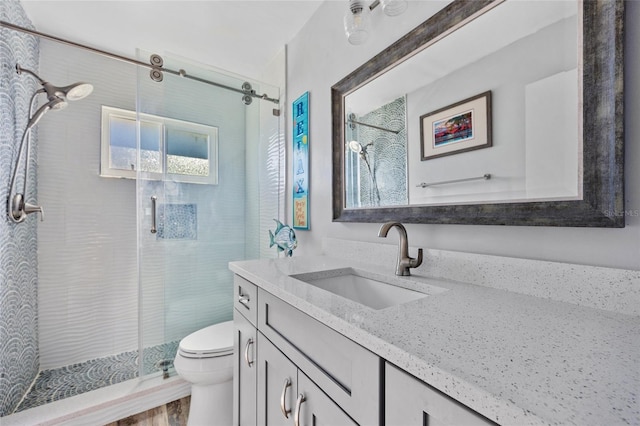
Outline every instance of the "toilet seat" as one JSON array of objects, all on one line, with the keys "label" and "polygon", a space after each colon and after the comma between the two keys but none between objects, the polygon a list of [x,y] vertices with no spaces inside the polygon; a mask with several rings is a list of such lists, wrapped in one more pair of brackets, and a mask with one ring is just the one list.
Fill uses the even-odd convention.
[{"label": "toilet seat", "polygon": [[233,354],[234,344],[233,320],[206,327],[188,335],[180,341],[178,353],[185,358],[211,358],[229,355]]}]

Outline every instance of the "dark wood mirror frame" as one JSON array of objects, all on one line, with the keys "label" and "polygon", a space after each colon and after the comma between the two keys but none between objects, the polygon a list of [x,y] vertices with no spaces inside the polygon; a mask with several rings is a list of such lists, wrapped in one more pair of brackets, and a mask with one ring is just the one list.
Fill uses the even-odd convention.
[{"label": "dark wood mirror frame", "polygon": [[624,0],[583,1],[583,199],[576,201],[552,201],[459,205],[418,206],[414,205],[388,207],[346,209],[344,203],[344,97],[396,64],[436,41],[451,30],[471,20],[486,7],[491,6],[494,0],[456,0],[354,71],[332,87],[333,199],[333,221],[380,223],[391,220],[409,223],[547,226],[595,227],[621,228],[625,226],[624,205],[624,89],[623,81],[624,19]]}]

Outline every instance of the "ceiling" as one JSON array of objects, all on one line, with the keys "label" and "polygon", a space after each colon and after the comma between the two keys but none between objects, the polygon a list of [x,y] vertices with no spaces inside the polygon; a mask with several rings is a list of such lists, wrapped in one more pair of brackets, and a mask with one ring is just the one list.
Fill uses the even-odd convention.
[{"label": "ceiling", "polygon": [[261,0],[248,1],[240,0],[226,0],[175,1],[157,0],[124,1],[118,0],[101,1],[87,0],[64,1],[52,0],[22,0],[23,7],[38,31],[75,42],[135,59],[136,47],[162,55],[171,53],[244,76],[259,79],[264,68],[300,30],[321,4],[323,0],[293,0],[283,1]]}]

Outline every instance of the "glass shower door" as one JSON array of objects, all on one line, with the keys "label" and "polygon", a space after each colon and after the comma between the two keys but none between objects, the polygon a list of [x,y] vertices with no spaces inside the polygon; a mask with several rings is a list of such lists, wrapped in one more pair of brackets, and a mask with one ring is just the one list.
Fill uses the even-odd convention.
[{"label": "glass shower door", "polygon": [[[180,339],[201,328],[232,319],[232,274],[228,268],[228,262],[264,256],[267,232],[264,217],[278,218],[282,193],[281,160],[283,151],[278,118],[271,113],[277,105],[256,99],[246,106],[242,93],[165,72],[161,82],[152,81],[147,68],[138,70],[138,101],[137,112],[138,146],[136,166],[137,184],[140,299],[140,346],[143,354],[140,366],[141,376],[164,371],[169,373]],[[188,75],[241,89],[246,80],[174,57],[164,56],[164,67],[173,70],[185,69]],[[254,89],[278,99],[279,89],[249,81]],[[278,158],[278,162],[269,161],[269,156]],[[271,188],[263,188],[265,181]]]}]

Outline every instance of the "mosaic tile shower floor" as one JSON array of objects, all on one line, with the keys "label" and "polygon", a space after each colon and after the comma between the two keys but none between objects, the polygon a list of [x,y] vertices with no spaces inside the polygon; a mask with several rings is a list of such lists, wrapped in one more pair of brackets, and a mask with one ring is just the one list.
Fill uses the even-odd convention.
[{"label": "mosaic tile shower floor", "polygon": [[[118,383],[138,377],[138,350],[123,353],[54,369],[44,370],[39,373],[33,385],[16,410],[18,412]],[[158,365],[160,361],[168,359],[173,360],[177,351],[179,342],[175,341],[145,349],[143,357],[144,370],[147,374],[163,370]]]}]

